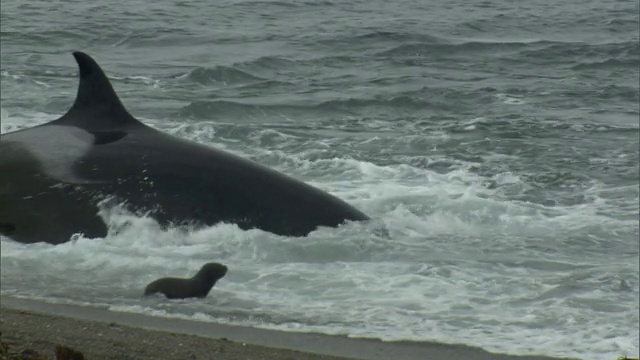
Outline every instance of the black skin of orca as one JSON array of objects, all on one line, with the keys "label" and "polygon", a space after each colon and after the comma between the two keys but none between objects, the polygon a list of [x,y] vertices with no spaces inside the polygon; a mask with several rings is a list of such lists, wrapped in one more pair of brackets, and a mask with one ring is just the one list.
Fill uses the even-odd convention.
[{"label": "black skin of orca", "polygon": [[[256,163],[205,145],[166,134],[150,127],[137,120],[126,110],[100,66],[86,53],[73,52],[79,68],[80,81],[76,99],[70,110],[59,119],[37,126],[5,134],[0,137],[0,234],[22,243],[46,242],[56,244],[67,242],[76,232],[92,238],[107,236],[107,226],[98,214],[98,203],[107,198],[126,203],[127,209],[134,212],[144,212],[164,226],[185,224],[209,226],[223,222],[236,224],[243,229],[258,229],[284,236],[305,236],[320,227],[336,227],[349,221],[369,220],[368,216],[342,200],[317,188]],[[64,152],[68,143],[57,138],[74,139],[77,132],[80,145],[86,149],[69,162],[68,176],[55,178],[59,169],[56,164],[65,162],[57,158],[58,151]],[[52,151],[32,151],[43,136]]]}]

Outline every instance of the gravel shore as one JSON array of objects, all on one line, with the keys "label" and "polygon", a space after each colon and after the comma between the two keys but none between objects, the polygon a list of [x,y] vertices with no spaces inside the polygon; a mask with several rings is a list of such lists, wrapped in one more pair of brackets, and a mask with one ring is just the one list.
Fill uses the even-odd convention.
[{"label": "gravel shore", "polygon": [[335,360],[358,359],[377,360],[388,359],[399,360],[428,359],[467,360],[552,360],[552,358],[533,356],[515,356],[490,353],[481,349],[460,345],[451,345],[435,343],[391,342],[317,334],[284,332],[145,315],[112,311],[101,308],[56,304],[3,296],[0,300],[0,327],[2,346],[2,359],[40,360],[56,359],[55,346],[64,346],[80,352],[84,357],[60,357],[56,360],[110,359],[127,360],[165,359],[170,360],[202,360],[206,359],[225,360]]}]

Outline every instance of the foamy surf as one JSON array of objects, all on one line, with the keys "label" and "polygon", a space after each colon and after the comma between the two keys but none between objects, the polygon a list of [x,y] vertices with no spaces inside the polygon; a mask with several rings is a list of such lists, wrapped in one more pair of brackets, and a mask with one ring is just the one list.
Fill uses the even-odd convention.
[{"label": "foamy surf", "polygon": [[[2,238],[2,293],[74,304],[106,305],[112,310],[291,331],[312,332],[384,339],[465,343],[498,352],[591,358],[637,353],[634,314],[621,304],[632,304],[637,298],[637,274],[624,264],[611,263],[607,257],[593,257],[590,261],[571,259],[563,248],[584,249],[582,244],[571,244],[570,235],[586,227],[612,224],[618,229],[631,228],[635,224],[599,215],[598,207],[607,207],[606,203],[595,201],[588,205],[553,207],[501,200],[496,191],[481,186],[482,178],[461,168],[447,175],[405,165],[378,166],[368,162],[337,159],[297,162],[299,172],[320,168],[329,173],[334,166],[350,169],[357,186],[344,186],[348,182],[330,175],[314,184],[353,201],[387,228],[389,236],[375,234],[375,225],[352,224],[336,229],[319,229],[303,239],[276,236],[259,230],[243,231],[231,224],[196,229],[162,228],[149,217],[134,216],[118,207],[107,207],[101,212],[112,233],[104,239],[89,239],[79,235],[67,243],[55,246],[44,244],[23,245]],[[188,276],[208,260],[226,263],[231,270],[206,299],[192,302],[184,301],[171,302],[158,298],[140,298],[145,284],[161,276]],[[493,178],[498,184],[521,184],[520,178],[507,173]],[[539,238],[553,236],[558,242],[541,242]],[[593,238],[594,247],[604,240]]]}]

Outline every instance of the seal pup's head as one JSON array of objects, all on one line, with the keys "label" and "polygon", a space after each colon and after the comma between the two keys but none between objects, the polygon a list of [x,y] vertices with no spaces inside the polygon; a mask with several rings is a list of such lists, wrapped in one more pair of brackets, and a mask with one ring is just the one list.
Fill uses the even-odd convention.
[{"label": "seal pup's head", "polygon": [[225,265],[214,262],[204,264],[201,268],[192,279],[196,281],[202,281],[208,284],[211,283],[212,286],[220,279],[226,275],[228,269]]}]

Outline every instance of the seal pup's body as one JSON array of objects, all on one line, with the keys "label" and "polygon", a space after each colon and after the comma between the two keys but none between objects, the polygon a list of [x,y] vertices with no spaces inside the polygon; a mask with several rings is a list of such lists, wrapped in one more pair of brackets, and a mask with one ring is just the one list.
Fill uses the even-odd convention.
[{"label": "seal pup's body", "polygon": [[201,298],[206,297],[216,282],[226,274],[227,270],[227,266],[214,262],[205,264],[192,278],[183,278],[167,277],[155,280],[146,286],[144,293],[145,296],[157,293],[161,293],[170,299]]}]

